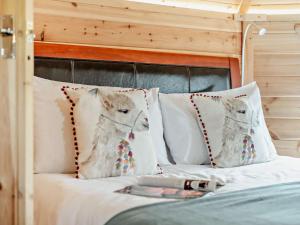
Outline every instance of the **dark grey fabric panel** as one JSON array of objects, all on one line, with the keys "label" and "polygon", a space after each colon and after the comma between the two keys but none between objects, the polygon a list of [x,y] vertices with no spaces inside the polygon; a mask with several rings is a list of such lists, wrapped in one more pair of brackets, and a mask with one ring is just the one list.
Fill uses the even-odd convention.
[{"label": "dark grey fabric panel", "polygon": [[72,82],[72,77],[71,60],[55,59],[40,58],[36,58],[35,61],[34,70],[35,68],[34,74],[39,77],[47,79],[65,82]]},{"label": "dark grey fabric panel", "polygon": [[189,92],[189,79],[186,67],[178,66],[160,65],[138,64],[136,66],[136,81],[137,87],[142,88],[146,88],[146,89],[154,87],[160,87],[160,92],[165,93],[173,93],[175,92],[180,93],[184,93]]},{"label": "dark grey fabric panel", "polygon": [[133,64],[127,63],[121,63],[93,61],[75,61],[74,66],[74,71],[75,83],[94,85],[103,86],[126,87],[135,87],[135,78],[134,73]]},{"label": "dark grey fabric panel", "polygon": [[231,87],[230,80],[230,69],[191,67],[167,65],[145,64],[139,64],[116,62],[92,61],[61,59],[35,58],[35,75],[44,78],[52,80],[103,86],[128,87],[145,88],[159,87],[162,93],[182,93],[206,91],[216,91],[229,89]]},{"label": "dark grey fabric panel", "polygon": [[229,69],[213,68],[208,68],[192,67],[194,68],[189,68],[190,72],[190,92],[194,93],[195,92],[199,92],[218,91],[230,89],[231,85],[230,84],[230,73]]}]

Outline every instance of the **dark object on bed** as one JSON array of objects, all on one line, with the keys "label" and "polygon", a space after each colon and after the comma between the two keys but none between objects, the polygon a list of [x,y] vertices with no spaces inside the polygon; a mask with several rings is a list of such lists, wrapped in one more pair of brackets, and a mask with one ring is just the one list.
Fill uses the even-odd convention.
[{"label": "dark object on bed", "polygon": [[138,207],[124,211],[112,218],[106,225],[160,225],[296,225],[300,224],[300,182],[295,183],[289,183],[257,188],[221,194],[205,198],[175,202],[163,203],[159,203],[151,205]]},{"label": "dark object on bed", "polygon": [[159,87],[162,93],[183,93],[205,91],[215,91],[230,89],[230,70],[225,68],[215,68],[193,67],[170,65],[161,65],[134,63],[114,62],[77,60],[67,59],[35,58],[35,75],[44,78],[52,80],[75,83],[104,86],[130,87],[135,88],[148,88]]}]

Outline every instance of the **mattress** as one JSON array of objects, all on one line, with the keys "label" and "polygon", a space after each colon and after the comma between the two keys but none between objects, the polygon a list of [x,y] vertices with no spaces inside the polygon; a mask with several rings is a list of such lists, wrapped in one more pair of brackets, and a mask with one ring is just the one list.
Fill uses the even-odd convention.
[{"label": "mattress", "polygon": [[[76,180],[72,174],[37,174],[34,176],[35,184],[35,224],[40,225],[104,225],[110,218],[123,211],[138,206],[171,200],[151,198],[114,193],[114,191],[129,185],[136,184],[137,180],[136,177],[118,177],[90,180]],[[279,156],[277,159],[271,162],[264,163],[232,168],[223,168],[214,169],[204,165],[173,165],[162,167],[165,174],[174,174],[190,178],[197,177],[209,177],[213,176],[226,181],[226,185],[212,194],[216,194],[227,192],[282,183],[300,181],[300,159],[282,156]]]}]

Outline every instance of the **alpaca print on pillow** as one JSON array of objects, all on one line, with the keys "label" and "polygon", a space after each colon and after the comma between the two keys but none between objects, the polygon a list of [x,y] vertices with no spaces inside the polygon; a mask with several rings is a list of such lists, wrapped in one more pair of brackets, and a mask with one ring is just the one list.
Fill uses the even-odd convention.
[{"label": "alpaca print on pillow", "polygon": [[77,133],[79,149],[80,153],[78,159],[79,173],[79,177],[84,178],[95,178],[115,176],[122,176],[146,174],[155,174],[157,163],[151,137],[149,133],[148,110],[145,94],[145,90],[139,90],[122,92],[114,91],[105,91],[97,88],[87,91],[83,91],[79,98],[74,114],[77,126]]},{"label": "alpaca print on pillow", "polygon": [[229,151],[221,151],[220,154],[215,156],[215,161],[226,161],[235,160],[234,164],[238,164],[243,165],[251,164],[256,157],[256,152],[253,139],[253,136],[257,127],[259,124],[259,118],[258,120],[259,111],[255,111],[250,108],[246,101],[242,101],[244,100],[239,98],[227,99],[225,98],[218,101],[222,106],[224,111],[224,122],[223,126],[222,147],[224,149],[229,149]]},{"label": "alpaca print on pillow", "polygon": [[272,160],[276,157],[276,151],[266,126],[262,110],[259,91],[257,86],[253,84],[253,88],[248,88],[247,94],[237,95],[239,96],[224,95],[222,96],[197,93],[191,95],[191,101],[196,111],[198,118],[198,122],[204,137],[212,167],[228,167],[241,166],[256,163],[264,162]]}]

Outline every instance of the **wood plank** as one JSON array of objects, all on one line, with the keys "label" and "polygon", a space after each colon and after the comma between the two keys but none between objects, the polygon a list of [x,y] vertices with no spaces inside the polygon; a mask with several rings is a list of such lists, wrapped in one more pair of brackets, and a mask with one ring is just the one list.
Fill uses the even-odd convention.
[{"label": "wood plank", "polygon": [[300,140],[300,119],[290,119],[266,118],[266,122],[269,129],[269,131],[271,135],[274,140]]},{"label": "wood plank", "polygon": [[243,15],[246,14],[251,4],[251,0],[241,0],[238,8],[238,13],[239,15]]},{"label": "wood plank", "polygon": [[232,20],[225,20],[213,19],[195,16],[179,15],[165,13],[151,12],[139,11],[126,8],[97,5],[84,3],[64,2],[53,0],[46,1],[35,1],[35,13],[40,14],[47,15],[66,16],[78,18],[92,19],[105,20],[117,22],[134,23],[150,25],[156,25],[176,27],[218,31],[237,32],[241,31],[240,23]]},{"label": "wood plank", "polygon": [[[167,1],[161,2],[151,0],[147,1],[139,0],[100,0],[102,1],[96,0],[61,0],[61,1],[78,4],[79,3],[83,3],[95,5],[114,7],[120,7],[122,8],[145,12],[153,12],[173,14],[178,15],[195,16],[199,16],[207,18],[212,18],[228,20],[233,20],[233,14],[224,11],[208,10],[201,6],[196,8],[186,5],[186,2],[182,2],[183,4],[177,6],[173,4],[174,2]],[[47,0],[35,0],[38,2],[49,1]],[[229,11],[232,12],[232,10]],[[178,2],[180,1],[175,1]]]},{"label": "wood plank", "polygon": [[271,14],[267,15],[267,21],[271,21],[273,22],[278,21],[285,22],[283,21],[290,22],[299,22],[300,20],[300,14],[299,12],[297,13],[292,13],[294,14],[289,13],[285,14],[274,14],[276,15]]},{"label": "wood plank", "polygon": [[296,118],[300,119],[300,97],[262,97],[262,101],[264,112],[264,114],[266,118]]},{"label": "wood plank", "polygon": [[267,97],[299,97],[300,95],[300,77],[291,77],[287,76],[283,77],[269,76],[259,76],[254,78],[256,80],[261,92],[262,96]]},{"label": "wood plank", "polygon": [[281,54],[283,55],[271,54],[266,56],[266,55],[255,54],[255,64],[261,66],[259,65],[268,66],[275,66],[273,65],[281,66],[300,65],[300,51],[299,54]]},{"label": "wood plank", "polygon": [[300,40],[299,35],[295,34],[268,34],[270,35],[260,36],[256,35],[253,39],[255,47],[255,54],[268,53],[299,53],[300,51]]},{"label": "wood plank", "polygon": [[271,0],[273,1],[267,0],[252,0],[251,3],[251,5],[280,5],[284,4],[288,5],[297,3],[299,1],[297,0]]},{"label": "wood plank", "polygon": [[18,219],[17,224],[28,225],[34,225],[33,188],[33,147],[34,143],[33,134],[33,92],[32,83],[34,62],[33,47],[33,40],[30,34],[33,34],[33,0],[19,0],[15,2],[16,18],[14,26],[17,31],[16,40],[16,86],[13,88],[17,96],[17,104],[16,108],[17,114],[17,132],[15,137],[19,143],[17,147],[18,153],[17,163],[18,167],[17,171],[18,177],[17,187],[18,209]]},{"label": "wood plank", "polygon": [[33,4],[32,0],[20,0],[16,1],[8,0],[0,0],[0,15],[14,15],[14,27],[17,32],[16,39],[16,59],[0,59],[0,123],[0,220],[0,224],[11,225],[33,225],[33,154],[33,118],[33,114],[32,107],[30,103],[32,91],[30,88],[30,82],[28,78],[33,76],[33,66],[32,43],[27,35],[32,28]]},{"label": "wood plank", "polygon": [[289,141],[275,140],[273,141],[276,148],[278,154],[280,155],[294,157],[300,158],[300,141]]},{"label": "wood plank", "polygon": [[231,83],[232,88],[236,88],[241,86],[241,74],[239,64],[239,59],[237,58],[229,58],[230,67],[231,73]]},{"label": "wood plank", "polygon": [[268,30],[268,34],[295,34],[295,29],[294,29],[296,24],[300,22],[295,21],[283,22],[282,21],[278,22],[272,22],[268,21],[266,22],[256,22],[256,23],[258,26],[266,28]]},{"label": "wood plank", "polygon": [[195,51],[204,52],[232,54],[240,54],[241,41],[240,38],[241,33],[218,32],[189,29],[165,27],[161,26],[132,24],[105,21],[82,19],[66,17],[52,16],[47,16],[35,14],[35,28],[36,40],[42,40],[50,42],[61,42],[79,44],[105,45],[110,46],[149,48],[155,49]]},{"label": "wood plank", "polygon": [[139,50],[119,49],[88,46],[72,45],[35,42],[35,56],[40,57],[63,58],[71,58],[93,60],[101,60],[116,61],[133,62],[150,63],[171,65],[169,64],[179,65],[200,66],[217,67],[226,68],[230,68],[229,58],[225,57],[221,57],[205,56],[182,54],[170,53],[165,53],[146,51]]},{"label": "wood plank", "polygon": [[189,9],[202,10],[214,12],[219,13],[221,12],[226,13],[234,13],[238,5],[235,5],[231,3],[230,4],[218,1],[197,0],[183,0],[185,1],[171,0],[166,1],[164,0],[129,0],[132,2],[143,3],[150,4],[154,4],[163,7],[167,6],[169,7],[173,7],[183,9]]},{"label": "wood plank", "polygon": [[295,14],[300,8],[300,4],[299,2],[295,2],[293,3],[287,4],[283,3],[279,4],[271,4],[267,5],[263,4],[252,4],[251,7],[252,11],[263,11],[268,14],[272,14],[273,11],[273,14]]},{"label": "wood plank", "polygon": [[259,63],[255,63],[254,69],[254,73],[256,77],[263,76],[279,76],[283,77],[286,76],[290,77],[295,76],[297,77],[300,76],[300,61],[299,64],[289,65],[284,65],[272,64],[274,65],[261,64],[261,62]]},{"label": "wood plank", "polygon": [[0,123],[0,136],[1,134],[0,143],[0,208],[0,216],[1,222],[9,225],[13,225],[15,222],[15,216],[16,203],[13,197],[15,194],[16,171],[15,166],[15,148],[12,137],[13,133],[13,117],[13,111],[11,111],[12,101],[12,96],[10,96],[10,83],[12,79],[11,73],[13,73],[15,66],[14,61],[8,62],[0,59],[0,102],[1,106]]}]

